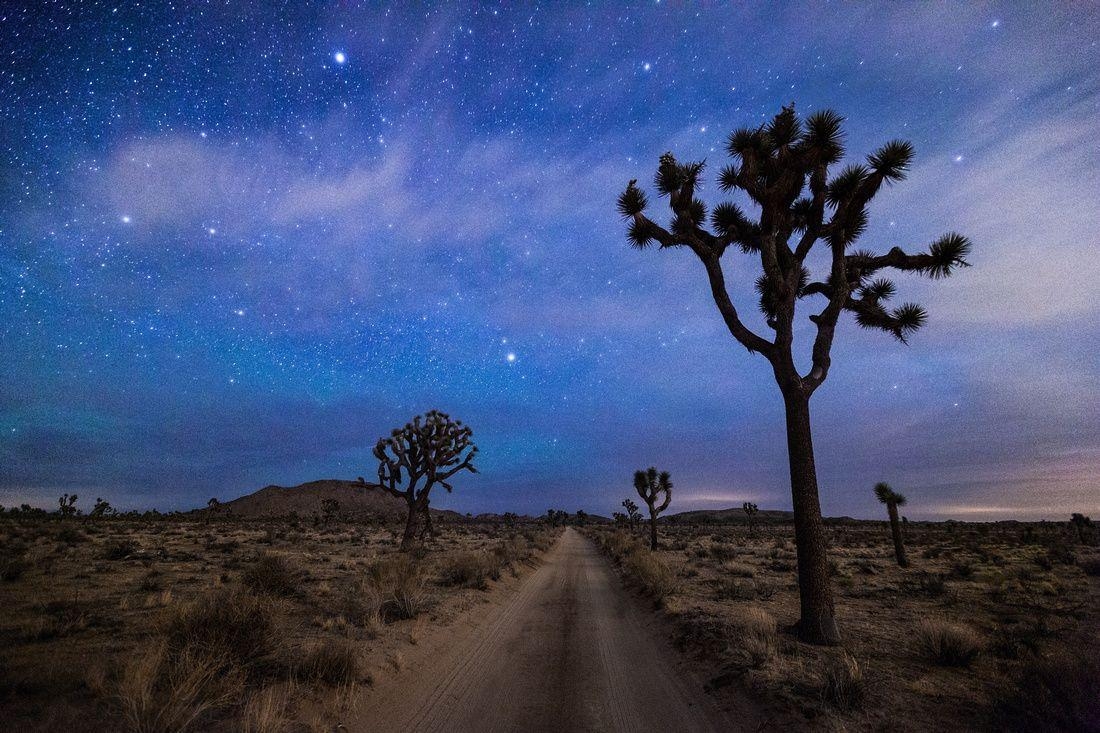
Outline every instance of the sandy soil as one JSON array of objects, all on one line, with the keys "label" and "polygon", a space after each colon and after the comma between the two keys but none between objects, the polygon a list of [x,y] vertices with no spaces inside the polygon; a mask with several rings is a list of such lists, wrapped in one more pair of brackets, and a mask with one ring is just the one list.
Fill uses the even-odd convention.
[{"label": "sandy soil", "polygon": [[704,691],[702,682],[683,665],[649,611],[640,609],[591,542],[572,529],[567,529],[537,571],[530,574],[514,592],[487,607],[479,608],[462,621],[421,641],[402,672],[379,680],[358,708],[357,718],[345,724],[349,731],[669,731],[754,730],[760,726],[759,715],[746,700],[737,711],[720,710]]}]

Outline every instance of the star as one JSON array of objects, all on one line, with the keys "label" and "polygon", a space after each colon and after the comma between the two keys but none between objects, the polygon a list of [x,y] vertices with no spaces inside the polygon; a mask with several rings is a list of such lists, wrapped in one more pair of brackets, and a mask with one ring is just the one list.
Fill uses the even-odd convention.
[{"label": "star", "polygon": [[333,54],[334,61],[338,64],[342,65],[346,63],[347,57],[345,53],[341,51],[338,51]]},{"label": "star", "polygon": [[649,71],[650,71],[652,67],[651,63],[647,62],[646,62],[644,63],[643,64],[643,70],[648,72]]},{"label": "star", "polygon": [[512,363],[516,361],[516,354],[511,352],[507,354],[506,359],[509,363]]},{"label": "star", "polygon": [[132,218],[128,215],[125,215],[121,216],[121,222],[124,224],[129,224],[132,222]]}]

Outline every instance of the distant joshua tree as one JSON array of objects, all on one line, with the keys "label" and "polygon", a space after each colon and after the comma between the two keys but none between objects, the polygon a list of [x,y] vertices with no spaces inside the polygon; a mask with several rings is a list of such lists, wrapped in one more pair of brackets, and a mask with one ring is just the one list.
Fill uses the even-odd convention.
[{"label": "distant joshua tree", "polygon": [[637,528],[643,518],[637,504],[628,498],[622,502],[622,506],[627,510],[627,515],[631,528]]},{"label": "distant joshua tree", "polygon": [[[665,471],[658,473],[657,468],[651,467],[644,471],[636,471],[634,477],[634,487],[648,507],[650,516],[650,546],[652,550],[657,550],[657,516],[670,505],[672,494],[672,485],[669,472]],[[658,504],[663,494],[663,501]]]},{"label": "distant joshua tree", "polygon": [[756,522],[755,517],[759,510],[756,504],[751,502],[744,502],[742,508],[748,519],[750,531],[755,532]]},{"label": "distant joshua tree", "polygon": [[[630,222],[628,238],[634,247],[687,248],[702,263],[713,299],[731,336],[749,351],[767,358],[784,399],[795,526],[801,608],[799,631],[804,641],[839,644],[811,436],[809,399],[828,377],[835,331],[842,311],[852,313],[860,326],[882,330],[904,342],[927,321],[925,309],[912,303],[889,309],[885,303],[897,292],[891,280],[875,277],[888,268],[942,279],[967,264],[971,241],[958,234],[949,234],[932,243],[926,252],[912,255],[895,246],[883,255],[869,250],[849,250],[867,228],[869,203],[884,185],[904,179],[913,157],[913,147],[905,141],[891,141],[866,158],[865,163],[849,165],[835,175],[829,171],[845,157],[841,116],[825,109],[801,120],[792,106],[785,107],[767,124],[734,131],[725,146],[734,163],[722,169],[718,182],[722,190],[742,193],[759,213],[751,218],[734,202],[721,203],[709,211],[697,195],[704,162],[679,162],[670,152],[661,156],[654,183],[662,196],[666,196],[673,216],[667,230],[644,215],[649,198],[632,180],[618,200],[619,213]],[[773,335],[765,339],[743,323],[728,290],[721,259],[731,246],[759,259],[760,273],[755,283],[760,308]],[[811,297],[823,297],[826,305],[808,317],[816,328],[809,371],[800,373],[794,353],[796,304]],[[807,265],[812,249],[821,242],[829,260],[827,276],[814,280]]]},{"label": "distant joshua tree", "polygon": [[378,471],[379,482],[383,490],[406,501],[408,508],[406,524],[401,543],[402,551],[411,550],[420,540],[429,523],[423,520],[428,514],[430,491],[438,485],[452,492],[451,478],[461,471],[478,472],[472,463],[478,450],[472,441],[472,430],[460,421],[452,420],[447,414],[433,410],[422,416],[417,416],[403,427],[393,430],[389,438],[380,439],[373,450],[379,462]]},{"label": "distant joshua tree", "polygon": [[1070,521],[1070,526],[1075,532],[1079,543],[1084,544],[1088,543],[1094,532],[1094,524],[1091,518],[1080,513],[1072,513]]},{"label": "distant joshua tree", "polygon": [[117,512],[106,500],[97,497],[96,501],[88,516],[91,519],[96,519],[108,517],[115,515]]},{"label": "distant joshua tree", "polygon": [[66,493],[58,498],[59,509],[58,511],[61,516],[66,518],[76,516],[79,512],[75,505],[78,498],[77,494],[71,494]]},{"label": "distant joshua tree", "polygon": [[906,505],[907,500],[905,496],[895,491],[887,483],[881,482],[874,486],[874,492],[878,500],[887,506],[897,563],[901,567],[905,568],[909,565],[906,555],[899,520],[898,507]]}]

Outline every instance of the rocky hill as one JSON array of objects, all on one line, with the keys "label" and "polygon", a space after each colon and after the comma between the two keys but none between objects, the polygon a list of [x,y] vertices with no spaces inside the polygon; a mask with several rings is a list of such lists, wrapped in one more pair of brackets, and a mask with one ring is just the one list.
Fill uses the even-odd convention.
[{"label": "rocky hill", "polygon": [[271,485],[249,494],[221,504],[218,511],[240,518],[286,517],[295,514],[304,519],[322,513],[322,501],[333,498],[339,505],[339,517],[379,521],[394,521],[403,520],[407,514],[405,502],[386,493],[373,484],[333,479],[324,479],[290,487]]}]

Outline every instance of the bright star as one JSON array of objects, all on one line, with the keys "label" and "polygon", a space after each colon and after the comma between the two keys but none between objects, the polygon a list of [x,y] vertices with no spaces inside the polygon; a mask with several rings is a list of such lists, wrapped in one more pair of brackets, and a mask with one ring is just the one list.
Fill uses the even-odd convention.
[{"label": "bright star", "polygon": [[506,357],[507,361],[511,363],[516,361],[516,354],[514,353],[508,353]]},{"label": "bright star", "polygon": [[121,218],[121,222],[125,224],[130,224],[132,221],[131,217],[127,215],[123,215]]},{"label": "bright star", "polygon": [[650,71],[652,67],[650,63],[646,61],[643,65],[644,72],[645,71]]},{"label": "bright star", "polygon": [[217,233],[217,231],[215,228],[211,227],[212,228],[208,228],[208,234],[213,235]]},{"label": "bright star", "polygon": [[998,28],[1000,24],[1000,20],[996,20],[992,21],[991,26],[993,28]]},{"label": "bright star", "polygon": [[963,155],[959,154],[954,157],[954,162],[959,163],[961,163],[964,159]]},{"label": "bright star", "polygon": [[334,59],[337,64],[342,64],[346,63],[347,58],[344,52],[338,50],[334,55]]}]

